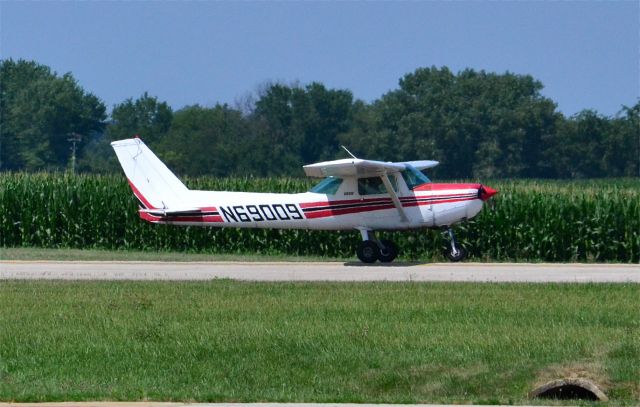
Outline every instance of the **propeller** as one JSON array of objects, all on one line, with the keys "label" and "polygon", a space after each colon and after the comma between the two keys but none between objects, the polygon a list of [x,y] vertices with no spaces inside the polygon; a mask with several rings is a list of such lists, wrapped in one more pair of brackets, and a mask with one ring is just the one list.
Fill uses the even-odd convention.
[{"label": "propeller", "polygon": [[498,193],[498,191],[492,188],[487,186],[481,185],[478,191],[478,197],[483,201],[487,203],[491,210],[494,210],[495,200],[489,200],[491,197]]}]

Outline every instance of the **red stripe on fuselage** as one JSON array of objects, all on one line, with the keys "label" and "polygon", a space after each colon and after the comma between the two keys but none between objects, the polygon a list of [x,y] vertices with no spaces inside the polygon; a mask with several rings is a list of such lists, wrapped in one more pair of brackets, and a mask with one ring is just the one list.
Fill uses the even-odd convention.
[{"label": "red stripe on fuselage", "polygon": [[324,201],[314,202],[307,202],[299,204],[302,209],[321,206],[332,205],[345,204],[364,203],[387,202],[391,202],[390,198],[370,198],[368,199],[363,199],[341,200]]},{"label": "red stripe on fuselage", "polygon": [[[300,203],[300,206],[303,210],[312,208],[328,206],[336,206],[354,204],[379,204],[390,203],[393,201],[389,198],[378,198],[374,199],[366,199],[344,200],[336,200],[312,202]],[[425,199],[444,199],[451,197],[465,195],[470,195],[473,193],[451,193],[447,194],[419,195],[399,197],[400,201],[403,202]]]},{"label": "red stripe on fuselage", "polygon": [[380,210],[391,209],[395,207],[392,203],[390,204],[383,204],[374,206],[370,206],[347,208],[340,208],[321,210],[313,212],[306,212],[305,216],[310,219],[314,218],[318,218],[330,216],[336,216],[355,213],[366,212]]},{"label": "red stripe on fuselage", "polygon": [[[332,206],[363,203],[361,204],[371,203],[369,204],[380,203],[388,203],[392,202],[390,198],[375,198],[371,199],[336,200],[300,203],[299,206],[303,209],[326,206]],[[465,195],[470,193],[451,193],[447,194],[420,195],[401,197],[398,198],[402,201],[430,198],[432,199],[437,198],[445,198],[452,196]],[[462,187],[458,188],[446,188],[449,189],[474,189],[472,188],[466,188],[466,185],[477,185],[475,184],[441,184],[444,185],[458,185]]]},{"label": "red stripe on fuselage", "polygon": [[419,206],[430,205],[434,205],[447,203],[451,203],[465,201],[474,200],[479,198],[474,197],[470,197],[468,198],[460,198],[444,200],[431,201],[423,202],[411,202],[403,203],[403,207]]},{"label": "red stripe on fuselage", "polygon": [[[392,204],[371,205],[349,208],[329,208],[325,210],[321,210],[312,212],[305,212],[305,216],[310,219],[315,218],[319,218],[349,214],[391,209],[396,207]],[[409,202],[403,202],[402,207],[408,207],[430,205],[435,205],[447,203],[451,203],[474,200],[479,198],[473,197],[466,198],[443,199],[432,201],[427,201],[421,202],[417,201]]]}]

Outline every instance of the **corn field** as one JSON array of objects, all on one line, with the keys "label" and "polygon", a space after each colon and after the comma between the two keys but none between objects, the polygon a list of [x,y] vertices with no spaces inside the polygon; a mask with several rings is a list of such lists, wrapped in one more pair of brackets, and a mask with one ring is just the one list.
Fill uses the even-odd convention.
[{"label": "corn field", "polygon": [[[345,258],[353,257],[356,244],[361,239],[358,232],[251,230],[155,225],[144,222],[138,217],[137,203],[123,175],[103,176],[92,175],[1,173],[0,178],[0,245],[8,247],[85,248],[161,251],[183,251],[204,253],[309,255]],[[605,261],[638,263],[640,259],[640,179],[610,179],[585,181],[490,181],[485,183],[501,191],[492,199],[494,208],[485,208],[477,218],[455,228],[459,240],[469,251],[471,259],[505,261]],[[283,178],[262,179],[254,178],[195,178],[184,181],[192,189],[269,192],[301,192],[308,189],[314,180]],[[400,257],[405,260],[441,261],[445,241],[438,231],[419,230],[407,232],[387,233],[378,235],[393,239],[401,249]]]}]

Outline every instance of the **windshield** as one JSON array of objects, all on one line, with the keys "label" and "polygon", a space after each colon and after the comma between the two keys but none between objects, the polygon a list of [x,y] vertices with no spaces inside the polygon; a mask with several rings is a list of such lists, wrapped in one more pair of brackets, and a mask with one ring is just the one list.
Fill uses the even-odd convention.
[{"label": "windshield", "polygon": [[309,190],[309,192],[319,193],[329,195],[334,195],[337,191],[341,184],[343,180],[341,178],[333,177],[327,177],[319,183]]},{"label": "windshield", "polygon": [[414,167],[408,164],[405,164],[406,169],[400,173],[407,184],[407,187],[412,191],[416,186],[431,182],[429,178],[420,171]]}]

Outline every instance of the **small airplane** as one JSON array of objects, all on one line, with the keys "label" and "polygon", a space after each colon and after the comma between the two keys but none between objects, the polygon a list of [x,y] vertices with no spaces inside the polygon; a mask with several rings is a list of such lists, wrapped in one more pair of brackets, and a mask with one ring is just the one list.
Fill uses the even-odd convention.
[{"label": "small airplane", "polygon": [[476,183],[433,183],[420,171],[437,166],[437,161],[386,162],[358,159],[345,148],[352,158],[323,162],[303,166],[306,176],[324,178],[307,192],[291,194],[189,190],[143,142],[139,137],[111,142],[140,207],[139,214],[142,219],[153,223],[224,227],[331,230],[359,230],[362,240],[356,248],[357,257],[364,263],[391,262],[398,256],[398,248],[392,241],[376,238],[374,232],[381,230],[402,230],[424,228],[439,228],[447,232],[449,243],[445,255],[452,262],[463,260],[468,253],[456,240],[451,226],[476,216],[481,210],[484,202],[497,193],[495,189]]}]

